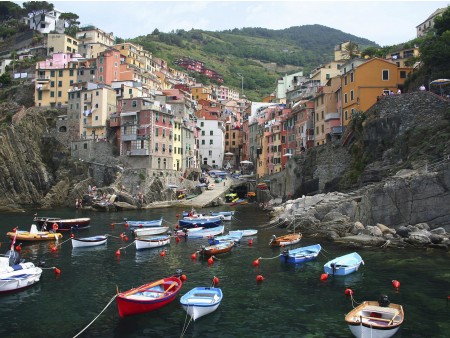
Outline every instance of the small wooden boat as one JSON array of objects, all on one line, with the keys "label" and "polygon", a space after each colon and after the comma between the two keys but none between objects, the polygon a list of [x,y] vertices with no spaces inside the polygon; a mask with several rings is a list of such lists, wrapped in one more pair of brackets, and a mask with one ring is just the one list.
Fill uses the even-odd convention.
[{"label": "small wooden boat", "polygon": [[125,219],[125,226],[131,228],[129,229],[140,228],[154,227],[158,227],[162,226],[162,217],[161,219],[153,220],[142,221],[128,220]]},{"label": "small wooden boat", "polygon": [[198,230],[197,229],[197,228],[178,230],[177,233],[178,236],[186,236],[187,238],[196,239],[210,238],[219,235],[223,233],[225,227],[222,225],[217,227],[211,228],[202,228]]},{"label": "small wooden boat", "polygon": [[290,263],[301,263],[310,261],[316,258],[319,254],[321,250],[321,245],[319,244],[312,245],[289,250],[284,250],[280,256],[281,262]]},{"label": "small wooden boat", "polygon": [[220,288],[208,287],[195,287],[187,293],[180,298],[180,302],[184,310],[191,316],[194,321],[201,317],[213,312],[218,308],[222,300],[223,296],[222,290]]},{"label": "small wooden boat", "polygon": [[219,215],[217,216],[212,216],[200,215],[202,216],[198,216],[188,217],[190,216],[183,217],[183,220],[194,221],[220,221],[224,218],[223,217]]},{"label": "small wooden boat", "polygon": [[142,237],[140,237],[136,238],[135,242],[136,250],[140,250],[145,249],[160,247],[170,244],[170,238],[172,238],[168,235],[161,235],[163,236]]},{"label": "small wooden boat", "polygon": [[116,298],[119,314],[121,318],[131,315],[153,311],[158,309],[172,302],[176,297],[181,289],[182,283],[179,277],[173,276],[154,281],[156,282],[149,283],[122,293],[118,293]]},{"label": "small wooden boat", "polygon": [[96,236],[79,238],[71,238],[72,246],[74,248],[89,247],[103,245],[107,243],[107,236],[105,235],[100,235]]},{"label": "small wooden boat", "polygon": [[169,227],[165,226],[157,226],[153,227],[136,228],[132,230],[134,237],[151,236],[158,235],[166,233],[169,229]]},{"label": "small wooden boat", "polygon": [[355,252],[338,257],[328,262],[324,265],[324,271],[328,274],[340,276],[347,275],[354,272],[358,270],[361,264],[364,264],[364,262],[359,254]]},{"label": "small wooden boat", "polygon": [[62,234],[61,233],[45,231],[38,231],[36,225],[32,224],[30,231],[24,231],[18,230],[7,233],[7,236],[11,239],[15,238],[20,241],[52,241],[58,240],[62,238]]},{"label": "small wooden boat", "polygon": [[301,239],[302,238],[302,234],[298,233],[292,233],[294,234],[289,234],[277,237],[278,236],[273,235],[269,245],[273,247],[279,247],[291,245],[298,243]]},{"label": "small wooden boat", "polygon": [[21,262],[19,253],[13,249],[7,252],[4,256],[0,257],[0,293],[5,293],[18,291],[37,283],[40,279],[42,273],[42,269],[36,266],[31,262]]},{"label": "small wooden boat", "polygon": [[221,242],[221,243],[208,246],[207,247],[203,246],[202,247],[200,251],[200,254],[204,256],[211,256],[224,253],[230,252],[233,247],[236,243],[233,241],[230,241],[226,242]]},{"label": "small wooden boat", "polygon": [[236,233],[242,233],[242,236],[245,237],[253,236],[257,234],[258,232],[258,230],[254,229],[245,229],[241,230],[237,230],[229,231],[229,233],[230,235]]},{"label": "small wooden boat", "polygon": [[35,216],[33,220],[40,227],[42,231],[52,230],[57,231],[70,231],[86,229],[90,227],[90,218],[83,218],[65,219],[49,217],[41,217]]},{"label": "small wooden boat", "polygon": [[211,228],[216,227],[222,225],[222,220],[220,219],[212,219],[214,220],[203,219],[187,220],[181,219],[183,220],[179,220],[179,227],[184,228],[192,228],[196,227]]},{"label": "small wooden boat", "polygon": [[390,303],[386,295],[381,295],[379,301],[365,301],[352,310],[345,316],[345,320],[354,336],[358,338],[368,337],[379,338],[388,338],[393,336],[399,329],[404,320],[404,313],[403,308],[401,305]]}]

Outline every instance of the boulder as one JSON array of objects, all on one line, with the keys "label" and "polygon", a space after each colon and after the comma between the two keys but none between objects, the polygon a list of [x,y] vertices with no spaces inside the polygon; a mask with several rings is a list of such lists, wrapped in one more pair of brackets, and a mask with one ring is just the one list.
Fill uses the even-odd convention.
[{"label": "boulder", "polygon": [[395,230],[388,227],[383,224],[379,223],[376,224],[376,225],[381,231],[383,235],[388,234],[386,233],[395,234],[396,232]]},{"label": "boulder", "polygon": [[433,234],[441,235],[445,235],[446,234],[446,230],[444,228],[440,227],[436,228],[429,231]]},{"label": "boulder", "polygon": [[407,240],[407,242],[413,245],[420,246],[424,246],[430,244],[431,242],[430,238],[425,234],[422,232],[415,232],[411,233]]},{"label": "boulder", "polygon": [[409,236],[412,231],[411,229],[404,226],[400,226],[396,231],[396,234],[403,238],[408,238]]}]

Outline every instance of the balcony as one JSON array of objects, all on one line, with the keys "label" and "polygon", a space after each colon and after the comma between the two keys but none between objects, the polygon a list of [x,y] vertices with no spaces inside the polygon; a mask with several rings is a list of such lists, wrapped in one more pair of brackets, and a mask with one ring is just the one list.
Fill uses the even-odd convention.
[{"label": "balcony", "polygon": [[48,84],[42,85],[44,84],[37,84],[36,87],[37,90],[40,91],[46,91],[50,90],[50,88]]},{"label": "balcony", "polygon": [[332,127],[330,133],[332,135],[341,135],[343,132],[343,127],[341,126],[335,126],[337,127]]},{"label": "balcony", "polygon": [[121,137],[121,141],[136,141],[137,139],[137,134],[122,134]]},{"label": "balcony", "polygon": [[328,121],[334,119],[340,119],[340,113],[334,112],[332,113],[327,113],[325,116],[325,121]]}]

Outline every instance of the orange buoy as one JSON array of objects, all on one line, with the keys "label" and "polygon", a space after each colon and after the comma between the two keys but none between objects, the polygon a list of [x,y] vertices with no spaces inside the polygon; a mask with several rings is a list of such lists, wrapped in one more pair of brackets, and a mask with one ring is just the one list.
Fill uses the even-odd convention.
[{"label": "orange buoy", "polygon": [[326,281],[328,278],[328,274],[326,273],[322,274],[321,273],[320,280],[322,281]]},{"label": "orange buoy", "polygon": [[219,283],[219,278],[215,277],[213,279],[213,283],[214,285],[218,285]]},{"label": "orange buoy", "polygon": [[52,226],[53,231],[56,232],[58,229],[59,228],[57,223],[54,223]]},{"label": "orange buoy", "polygon": [[400,282],[397,280],[393,280],[392,283],[393,287],[397,289],[400,287]]},{"label": "orange buoy", "polygon": [[252,246],[253,242],[253,239],[249,239],[248,241],[248,245],[251,246]]},{"label": "orange buoy", "polygon": [[257,259],[253,261],[253,266],[256,266],[254,267],[259,266],[259,259]]},{"label": "orange buoy", "polygon": [[115,254],[117,255],[115,256],[120,256],[121,254],[120,249],[118,249]]},{"label": "orange buoy", "polygon": [[346,288],[344,292],[345,294],[346,295],[353,295],[353,290],[348,288],[347,289]]},{"label": "orange buoy", "polygon": [[208,262],[209,265],[212,265],[214,263],[214,259],[211,257],[210,257],[207,262]]},{"label": "orange buoy", "polygon": [[166,255],[166,251],[164,250],[160,252],[160,256],[163,257]]},{"label": "orange buoy", "polygon": [[262,282],[264,279],[265,278],[261,275],[257,275],[256,277],[256,281],[258,282]]},{"label": "orange buoy", "polygon": [[184,281],[183,282],[187,280],[187,276],[184,274],[182,274],[180,278],[182,280],[180,281]]},{"label": "orange buoy", "polygon": [[55,267],[54,270],[54,271],[56,275],[60,275],[61,274],[61,270]]}]

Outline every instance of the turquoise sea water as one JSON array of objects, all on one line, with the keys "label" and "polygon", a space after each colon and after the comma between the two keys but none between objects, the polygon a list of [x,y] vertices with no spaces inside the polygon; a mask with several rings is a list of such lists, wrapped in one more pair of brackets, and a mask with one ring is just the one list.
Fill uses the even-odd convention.
[{"label": "turquoise sea water", "polygon": [[[180,337],[188,319],[179,302],[179,297],[195,286],[209,286],[216,276],[225,296],[217,311],[189,324],[184,337],[353,337],[343,319],[352,306],[352,301],[345,293],[345,289],[352,288],[355,302],[376,299],[382,293],[388,295],[391,302],[404,305],[406,320],[395,337],[450,337],[450,274],[449,253],[437,250],[376,249],[370,248],[357,250],[366,263],[358,272],[348,276],[331,278],[324,282],[320,280],[324,263],[337,256],[354,251],[317,238],[303,238],[298,247],[318,243],[323,247],[322,254],[314,261],[299,266],[282,264],[279,259],[280,250],[268,247],[271,236],[284,234],[287,230],[264,227],[269,221],[268,215],[252,205],[236,206],[235,220],[225,223],[228,230],[255,228],[260,230],[250,246],[245,238],[231,253],[220,255],[211,266],[206,260],[193,260],[191,256],[207,240],[172,241],[164,257],[160,255],[160,248],[136,252],[131,235],[126,243],[120,239],[120,234],[127,230],[122,223],[124,218],[140,220],[164,218],[165,223],[176,224],[176,215],[183,211],[174,208],[114,213],[103,213],[62,209],[38,214],[54,217],[91,217],[91,228],[80,232],[79,237],[110,233],[107,246],[83,249],[72,249],[68,234],[64,234],[61,246],[56,252],[52,252],[53,242],[22,244],[22,257],[35,263],[44,258],[45,268],[40,282],[22,292],[0,296],[0,337],[73,337],[82,331],[89,323],[94,322],[78,337]],[[172,303],[157,311],[120,319],[115,301],[108,305],[118,290],[123,291],[172,274],[180,267],[187,278],[177,299]],[[22,230],[28,230],[35,210],[26,213],[1,215],[0,227],[3,254],[8,250],[9,241],[5,234],[17,225]],[[401,284],[399,290],[393,289],[392,280],[398,280]],[[120,256],[115,255],[118,249],[126,246]],[[51,267],[60,268],[60,275],[56,275]],[[256,282],[257,275],[263,275],[264,281]],[[254,267],[253,262],[260,257],[259,266]],[[213,210],[231,209],[226,207]]]}]

